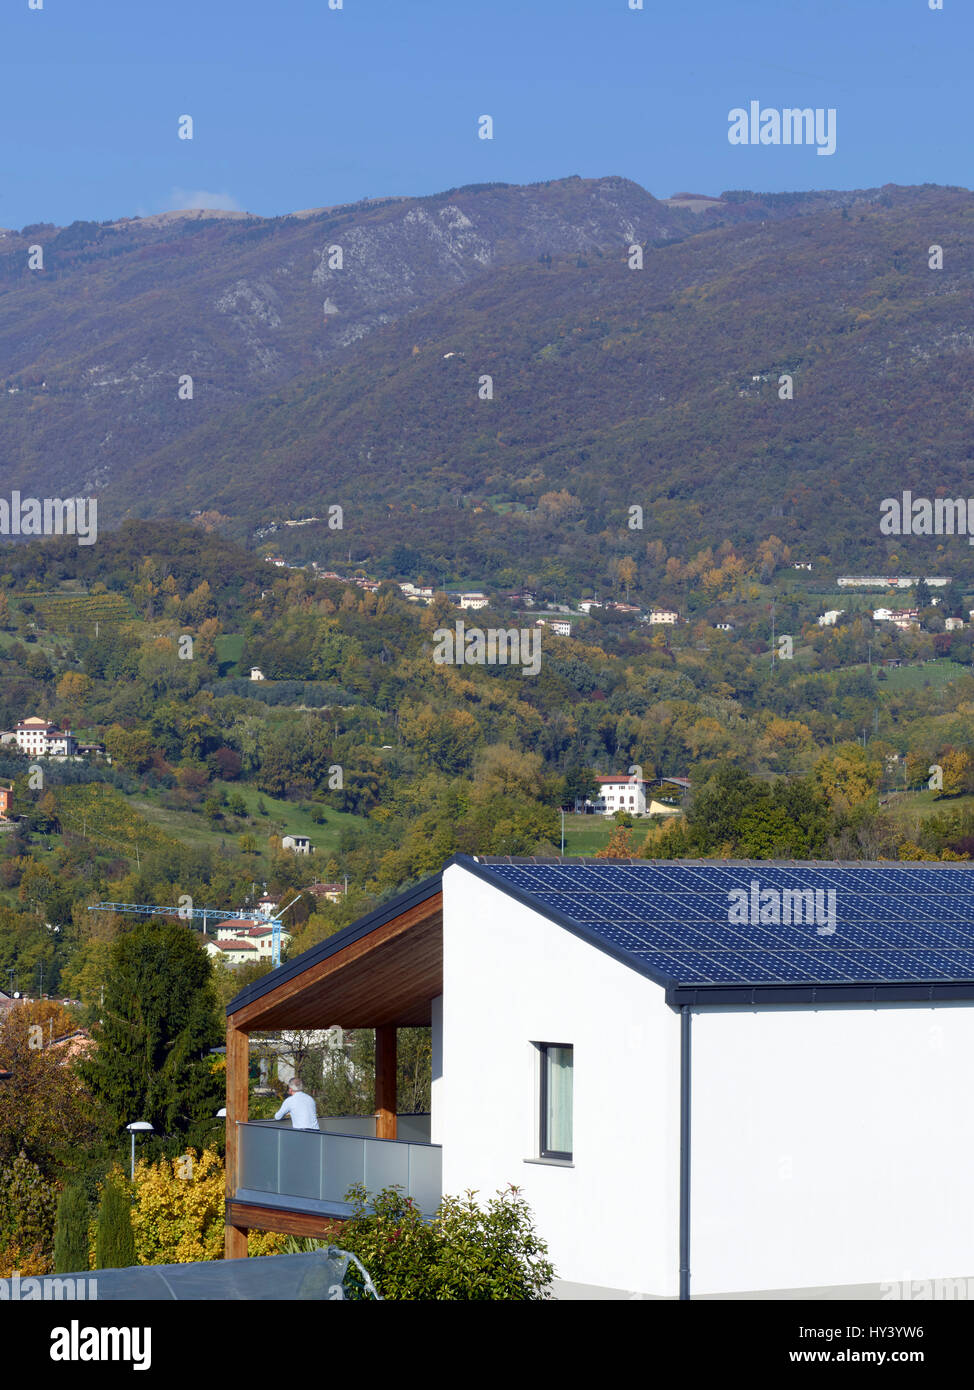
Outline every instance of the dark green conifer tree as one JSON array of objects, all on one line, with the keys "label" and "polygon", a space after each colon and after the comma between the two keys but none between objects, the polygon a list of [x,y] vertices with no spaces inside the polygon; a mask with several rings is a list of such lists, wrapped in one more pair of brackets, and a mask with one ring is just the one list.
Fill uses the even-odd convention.
[{"label": "dark green conifer tree", "polygon": [[96,1031],[99,1047],[78,1066],[104,1110],[108,1124],[120,1132],[133,1120],[149,1120],[159,1136],[201,1143],[214,1141],[213,1115],[223,1102],[222,1078],[214,1071],[210,1049],[222,1042],[210,964],[195,934],[183,922],[140,923],[118,938],[112,947],[104,999],[103,1023]]},{"label": "dark green conifer tree", "polygon": [[95,1265],[96,1269],[127,1268],[136,1264],[135,1245],[131,1219],[131,1206],[128,1196],[111,1181],[106,1181],[99,1205],[97,1219]]},{"label": "dark green conifer tree", "polygon": [[54,1254],[55,1273],[60,1274],[80,1272],[87,1270],[89,1266],[88,1233],[89,1211],[87,1199],[83,1188],[76,1183],[68,1183],[59,1198],[55,1221]]}]

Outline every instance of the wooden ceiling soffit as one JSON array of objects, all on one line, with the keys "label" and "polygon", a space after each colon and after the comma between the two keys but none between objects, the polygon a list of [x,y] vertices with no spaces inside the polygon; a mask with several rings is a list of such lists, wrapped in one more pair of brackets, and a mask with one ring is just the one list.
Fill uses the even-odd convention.
[{"label": "wooden ceiling soffit", "polygon": [[430,1024],[430,1000],[442,992],[442,896],[439,892],[299,973],[227,1017],[230,1026],[245,1031],[285,1027],[322,1028],[337,1024],[347,1028],[374,1027],[393,1022],[399,1026],[421,1026]]}]

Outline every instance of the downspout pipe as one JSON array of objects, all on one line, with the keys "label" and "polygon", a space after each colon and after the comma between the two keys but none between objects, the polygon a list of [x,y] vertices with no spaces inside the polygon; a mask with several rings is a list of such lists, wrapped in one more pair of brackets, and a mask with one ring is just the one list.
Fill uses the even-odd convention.
[{"label": "downspout pipe", "polygon": [[690,1198],[691,1150],[691,1006],[683,1005],[681,1009],[680,1098],[680,1252],[679,1297],[681,1301],[690,1299]]}]

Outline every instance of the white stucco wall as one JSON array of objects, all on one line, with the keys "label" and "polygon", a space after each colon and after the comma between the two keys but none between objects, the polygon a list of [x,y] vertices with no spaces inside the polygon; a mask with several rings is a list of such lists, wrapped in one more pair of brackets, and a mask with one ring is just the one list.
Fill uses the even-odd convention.
[{"label": "white stucco wall", "polygon": [[692,1206],[691,1276],[693,1293],[808,1287],[974,1275],[974,1103],[974,1005],[700,1012],[693,1013]]},{"label": "white stucco wall", "polygon": [[[635,1293],[676,1295],[678,1283],[679,1020],[658,986],[454,864],[444,872],[443,1077],[434,1087],[433,1133],[443,1146],[443,1192],[454,1194],[477,1188],[483,1201],[510,1181],[523,1189],[561,1279]],[[524,1162],[538,1154],[538,1042],[570,1044],[574,1047],[574,1168]]]}]

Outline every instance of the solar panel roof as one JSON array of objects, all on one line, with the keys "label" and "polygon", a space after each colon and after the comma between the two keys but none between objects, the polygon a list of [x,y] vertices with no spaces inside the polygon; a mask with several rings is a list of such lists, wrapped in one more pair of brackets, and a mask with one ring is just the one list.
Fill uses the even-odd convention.
[{"label": "solar panel roof", "polygon": [[936,864],[892,865],[628,861],[553,861],[477,860],[457,856],[464,867],[662,984],[670,1003],[764,1001],[974,998],[974,874],[967,867]]}]

